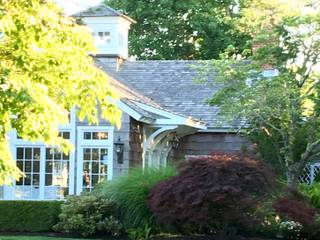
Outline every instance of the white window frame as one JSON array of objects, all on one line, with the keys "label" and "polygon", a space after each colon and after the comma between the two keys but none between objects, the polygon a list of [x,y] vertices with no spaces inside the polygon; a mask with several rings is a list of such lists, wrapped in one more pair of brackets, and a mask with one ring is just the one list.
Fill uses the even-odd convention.
[{"label": "white window frame", "polygon": [[[41,142],[31,142],[18,138],[16,131],[12,131],[9,135],[12,158],[16,161],[16,149],[20,147],[21,148],[40,148],[40,195],[38,199],[20,199],[23,200],[47,200],[44,195],[45,189],[45,163],[46,165],[45,154],[46,148],[53,147],[46,145]],[[69,195],[75,195],[75,181],[74,183],[75,175],[75,155],[74,151],[70,151],[69,156],[69,177],[68,181]],[[21,200],[19,199],[15,199],[15,190],[16,182],[17,181],[13,180],[13,186],[4,186],[4,200]],[[64,132],[70,132],[70,138],[69,140],[74,146],[75,142],[75,132],[70,124],[69,126],[59,128],[59,131]]]},{"label": "white window frame", "polygon": [[[76,193],[77,195],[81,194],[83,187],[83,162],[84,164],[83,158],[82,149],[95,147],[98,148],[107,148],[108,150],[107,176],[107,180],[112,180],[113,176],[113,144],[114,140],[113,139],[114,127],[110,126],[78,126],[77,129],[77,140],[78,138],[77,145],[77,186]],[[84,136],[84,132],[108,132],[108,139],[104,140],[85,140],[83,136]]]}]

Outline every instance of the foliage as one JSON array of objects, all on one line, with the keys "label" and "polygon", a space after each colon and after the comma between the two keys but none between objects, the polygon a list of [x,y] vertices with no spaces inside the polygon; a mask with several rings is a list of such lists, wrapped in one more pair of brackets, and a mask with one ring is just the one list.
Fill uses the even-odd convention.
[{"label": "foliage", "polygon": [[146,168],[144,169],[138,168],[130,170],[129,174],[118,178],[109,183],[105,183],[100,188],[99,193],[117,203],[120,213],[120,218],[124,225],[124,227],[128,229],[133,228],[142,228],[149,227],[154,228],[155,226],[152,214],[150,212],[146,202],[147,197],[151,188],[157,183],[163,181],[172,176],[175,175],[175,170],[171,167],[163,167],[159,168]]},{"label": "foliage", "polygon": [[150,239],[151,235],[152,228],[146,225],[143,228],[141,227],[129,229],[128,230],[127,232],[130,239],[135,240],[145,240]]},{"label": "foliage", "polygon": [[221,229],[224,231],[234,225],[247,223],[253,220],[250,213],[256,206],[259,201],[266,195],[272,183],[273,176],[270,171],[263,163],[255,161],[253,158],[245,155],[215,154],[208,157],[190,160],[181,165],[178,175],[156,185],[151,191],[148,200],[148,204],[158,223],[166,229],[176,230],[180,232],[209,232]]},{"label": "foliage", "polygon": [[301,231],[301,235],[311,235],[315,233],[317,228],[316,223],[316,210],[312,207],[304,196],[295,190],[289,190],[289,192],[287,195],[280,198],[275,201],[274,206],[276,213],[279,214],[280,218],[285,220],[280,227],[280,230],[286,230],[284,232],[288,234],[292,234],[297,235],[294,233],[298,230],[299,234]]},{"label": "foliage", "polygon": [[[46,237],[38,236],[40,237],[32,236],[24,236],[18,235],[20,236],[1,236],[0,239],[3,240],[66,240],[66,238],[58,238],[50,236],[51,237]],[[68,240],[80,240],[80,238],[68,238]],[[81,239],[83,239],[82,237]]]},{"label": "foliage", "polygon": [[117,214],[115,205],[112,201],[99,197],[92,195],[83,195],[81,196],[72,196],[68,197],[66,202],[62,204],[61,209],[61,213],[59,216],[59,223],[53,228],[57,231],[71,232],[78,232],[84,236],[88,236],[93,235],[99,233],[110,233],[115,236],[115,235],[119,235],[122,231],[122,226],[117,219]]},{"label": "foliage", "polygon": [[65,16],[52,1],[34,0],[0,0],[0,107],[0,185],[10,180],[12,175],[18,177],[19,173],[11,158],[6,136],[10,130],[16,130],[19,136],[26,140],[43,142],[49,145],[59,145],[65,151],[71,148],[69,143],[58,136],[57,125],[67,123],[69,114],[73,108],[77,108],[80,120],[87,118],[89,122],[93,124],[98,123],[98,112],[97,105],[101,110],[102,118],[107,119],[114,123],[120,123],[120,112],[108,97],[117,98],[109,85],[106,75],[94,66],[93,59],[88,55],[95,52],[93,40],[89,32],[85,27],[77,25],[74,20]]},{"label": "foliage", "polygon": [[303,194],[307,196],[310,201],[310,202],[315,208],[320,209],[320,184],[319,182],[315,182],[311,185],[304,184],[300,184],[300,188],[299,188]]},{"label": "foliage", "polygon": [[[214,74],[214,83],[222,87],[215,93],[209,103],[220,107],[220,114],[228,120],[240,119],[245,122],[242,127],[249,134],[253,134],[269,140],[276,153],[277,160],[285,171],[289,187],[295,187],[299,176],[306,163],[314,161],[320,153],[320,131],[319,124],[320,120],[319,101],[319,69],[317,65],[320,59],[320,41],[318,37],[320,33],[320,15],[311,13],[306,15],[283,16],[275,22],[270,19],[271,23],[260,31],[255,31],[256,36],[253,42],[258,43],[259,47],[254,50],[251,57],[236,55],[229,57],[227,53],[219,60],[214,60],[210,62],[200,70],[202,79],[207,79]],[[275,76],[271,77],[263,74],[264,69],[276,69]],[[250,17],[243,19],[249,22]],[[260,12],[260,9],[255,9],[255,12]],[[303,9],[298,9],[301,13]]]},{"label": "foliage", "polygon": [[61,202],[55,201],[0,201],[0,232],[48,232],[52,230],[52,226],[57,223],[60,209]]},{"label": "foliage", "polygon": [[134,19],[138,22],[132,26],[132,30],[129,36],[129,42],[131,55],[136,56],[140,59],[208,59],[217,58],[230,44],[242,50],[246,44],[248,36],[237,30],[237,20],[241,14],[237,11],[238,6],[243,4],[247,1],[242,0],[238,1],[232,0],[213,1],[207,0],[203,1],[195,0],[190,1],[180,0],[160,0],[154,1],[138,0],[134,1],[128,0],[106,0],[105,2],[112,7],[123,10],[123,12]]}]

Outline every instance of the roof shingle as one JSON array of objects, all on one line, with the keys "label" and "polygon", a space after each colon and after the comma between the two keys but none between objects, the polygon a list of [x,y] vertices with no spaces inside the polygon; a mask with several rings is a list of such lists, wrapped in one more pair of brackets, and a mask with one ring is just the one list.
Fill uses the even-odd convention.
[{"label": "roof shingle", "polygon": [[206,122],[211,127],[230,127],[230,125],[222,121],[218,114],[219,108],[210,106],[205,102],[220,88],[216,85],[207,83],[195,83],[194,80],[197,75],[196,70],[192,67],[195,65],[204,64],[204,61],[163,60],[147,60],[145,61],[125,61],[117,72],[113,70],[110,66],[104,65],[103,69],[109,74],[111,73],[114,78],[122,81],[130,88],[135,89],[153,102],[159,104],[161,108],[166,109],[172,112],[185,116],[191,116],[192,118]]}]

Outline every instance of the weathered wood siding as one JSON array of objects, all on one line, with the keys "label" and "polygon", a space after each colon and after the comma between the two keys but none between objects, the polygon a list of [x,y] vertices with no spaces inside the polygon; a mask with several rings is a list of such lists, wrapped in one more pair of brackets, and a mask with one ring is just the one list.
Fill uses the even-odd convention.
[{"label": "weathered wood siding", "polygon": [[129,167],[142,166],[143,161],[142,157],[143,153],[143,124],[139,122],[132,118],[130,118],[130,125],[129,144],[130,148],[129,153],[129,159],[130,159],[129,163]]},{"label": "weathered wood siding", "polygon": [[185,159],[186,156],[191,155],[207,155],[211,153],[218,152],[232,152],[241,150],[245,146],[249,147],[250,143],[246,138],[239,136],[235,134],[227,133],[197,133],[190,135],[186,136],[181,139],[180,140],[178,148],[171,153],[171,157],[175,159]]}]

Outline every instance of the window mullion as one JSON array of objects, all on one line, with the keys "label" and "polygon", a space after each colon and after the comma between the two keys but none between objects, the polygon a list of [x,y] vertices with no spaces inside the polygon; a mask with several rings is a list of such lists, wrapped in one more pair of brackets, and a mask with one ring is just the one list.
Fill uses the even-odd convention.
[{"label": "window mullion", "polygon": [[45,155],[45,146],[41,146],[40,149],[40,199],[44,199],[45,187],[45,162],[46,164]]}]

